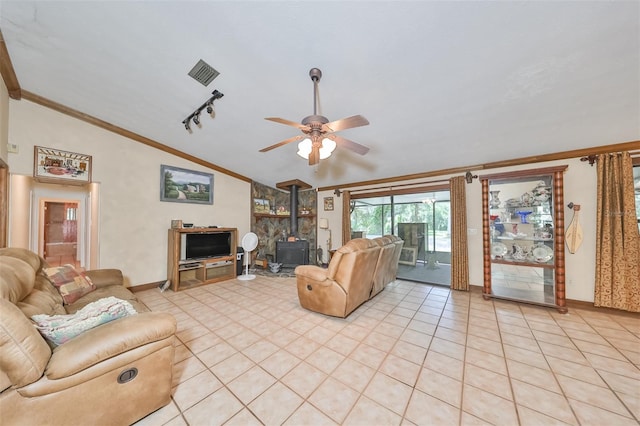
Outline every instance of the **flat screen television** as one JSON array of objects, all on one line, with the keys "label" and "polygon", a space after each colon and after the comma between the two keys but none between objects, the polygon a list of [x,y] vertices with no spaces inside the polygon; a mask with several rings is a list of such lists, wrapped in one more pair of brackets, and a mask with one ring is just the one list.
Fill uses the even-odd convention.
[{"label": "flat screen television", "polygon": [[232,246],[231,242],[232,232],[217,232],[215,233],[189,233],[181,235],[181,251],[180,260],[185,261],[227,256],[232,255]]}]

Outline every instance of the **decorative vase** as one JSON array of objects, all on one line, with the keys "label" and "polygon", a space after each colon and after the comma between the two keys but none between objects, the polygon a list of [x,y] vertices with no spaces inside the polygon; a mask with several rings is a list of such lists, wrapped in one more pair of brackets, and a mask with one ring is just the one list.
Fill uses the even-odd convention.
[{"label": "decorative vase", "polygon": [[532,213],[532,211],[518,211],[517,214],[520,215],[521,223],[524,224],[528,224],[529,222],[528,223],[526,217]]},{"label": "decorative vase", "polygon": [[501,202],[498,195],[501,192],[498,190],[494,191],[489,191],[489,192],[491,196],[490,203],[490,207],[493,208],[497,208],[499,207]]}]

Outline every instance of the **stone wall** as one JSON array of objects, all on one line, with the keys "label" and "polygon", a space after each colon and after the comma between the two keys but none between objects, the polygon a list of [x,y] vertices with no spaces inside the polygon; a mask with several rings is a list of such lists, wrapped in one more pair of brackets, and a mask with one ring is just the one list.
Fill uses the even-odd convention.
[{"label": "stone wall", "polygon": [[[252,199],[257,200],[267,200],[269,204],[269,213],[257,213],[256,208],[256,202],[252,203],[251,230],[259,237],[259,244],[255,254],[261,258],[266,258],[271,261],[275,261],[276,247],[276,241],[286,240],[289,235],[291,226],[290,215],[277,215],[278,210],[290,212],[290,192],[264,185],[257,182],[252,182]],[[316,210],[317,202],[317,192],[313,189],[298,191],[298,239],[309,240],[309,264],[317,264]],[[309,214],[301,214],[302,209],[307,209]]]}]

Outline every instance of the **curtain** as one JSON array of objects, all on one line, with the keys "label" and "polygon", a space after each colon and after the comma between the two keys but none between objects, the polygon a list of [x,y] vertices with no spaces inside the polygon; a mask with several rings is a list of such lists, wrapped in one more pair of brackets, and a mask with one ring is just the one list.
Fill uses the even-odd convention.
[{"label": "curtain", "polygon": [[450,178],[451,214],[451,281],[451,289],[469,291],[468,243],[467,238],[466,202],[465,181],[464,176]]},{"label": "curtain", "polygon": [[342,218],[342,240],[341,245],[343,245],[351,239],[351,217],[350,219],[351,211],[351,199],[349,191],[343,191],[342,194],[343,203],[342,207],[343,211]]},{"label": "curtain", "polygon": [[597,212],[596,235],[596,275],[594,305],[600,307],[607,307],[640,313],[640,238],[636,217],[633,178],[632,161],[628,152],[597,155]]}]

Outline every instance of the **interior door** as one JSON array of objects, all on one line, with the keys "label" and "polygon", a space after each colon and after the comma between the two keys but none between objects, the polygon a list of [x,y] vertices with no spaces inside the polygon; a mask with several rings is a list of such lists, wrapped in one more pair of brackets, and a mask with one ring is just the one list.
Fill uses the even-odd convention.
[{"label": "interior door", "polygon": [[51,266],[56,266],[69,263],[77,266],[78,262],[77,253],[78,234],[77,229],[77,215],[78,203],[72,202],[44,202],[44,234],[43,232],[44,257]]}]

